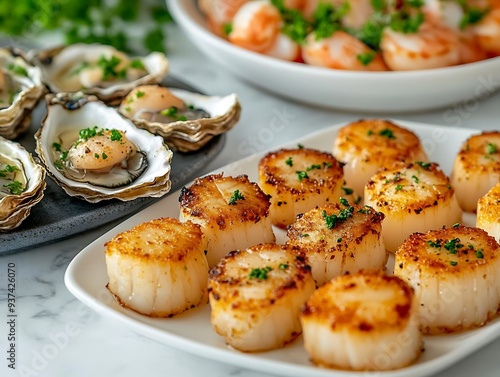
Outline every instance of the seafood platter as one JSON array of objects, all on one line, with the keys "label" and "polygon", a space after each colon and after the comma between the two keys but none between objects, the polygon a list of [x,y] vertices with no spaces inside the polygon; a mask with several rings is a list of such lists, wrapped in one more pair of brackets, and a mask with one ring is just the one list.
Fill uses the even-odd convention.
[{"label": "seafood platter", "polygon": [[0,48],[0,224],[1,254],[50,242],[93,228],[137,211],[161,197],[186,180],[210,161],[223,147],[225,132],[231,129],[239,119],[241,108],[236,95],[216,96],[205,95],[169,75],[169,61],[163,53],[153,52],[146,56],[132,57],[110,46],[95,44],[75,44],[50,49],[25,51],[10,47]]},{"label": "seafood platter", "polygon": [[480,78],[494,82],[492,91],[498,89],[500,80],[500,3],[496,0],[445,1],[439,0],[411,1],[327,0],[241,0],[228,2],[223,0],[167,0],[174,17],[187,36],[203,53],[241,79],[276,94],[304,103],[344,110],[383,112],[406,112],[441,108],[478,96],[478,86],[482,87]]},{"label": "seafood platter", "polygon": [[122,223],[87,246],[72,260],[65,274],[66,287],[82,302],[147,337],[200,356],[273,375],[326,377],[369,376],[419,377],[436,374],[500,336],[500,205],[500,132],[473,130],[375,118],[335,125],[271,150],[261,152],[200,177]]}]

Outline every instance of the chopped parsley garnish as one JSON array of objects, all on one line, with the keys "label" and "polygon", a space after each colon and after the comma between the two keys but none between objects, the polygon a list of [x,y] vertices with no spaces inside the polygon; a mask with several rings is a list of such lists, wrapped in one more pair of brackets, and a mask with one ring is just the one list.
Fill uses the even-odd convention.
[{"label": "chopped parsley garnish", "polygon": [[454,223],[452,227],[456,229],[457,228],[462,224],[459,223],[455,223],[455,225]]},{"label": "chopped parsley garnish", "polygon": [[349,206],[349,203],[347,199],[342,197],[341,197],[339,201],[341,205],[345,206]]},{"label": "chopped parsley garnish", "polygon": [[139,98],[143,97],[145,94],[145,92],[143,91],[137,91],[136,93],[136,97]]},{"label": "chopped parsley garnish", "polygon": [[126,68],[125,68],[117,72],[117,68],[121,61],[121,59],[113,55],[109,59],[102,55],[98,60],[97,64],[102,70],[102,80],[104,81],[113,79],[118,78],[124,78],[126,74]]},{"label": "chopped parsley garnish", "polygon": [[367,52],[358,54],[356,57],[359,62],[363,65],[366,66],[371,63],[374,59],[376,55],[376,52],[374,51],[369,51]]},{"label": "chopped parsley garnish", "polygon": [[307,172],[303,171],[297,171],[296,173],[299,181],[302,181],[302,179],[306,179],[309,178],[307,174]]},{"label": "chopped parsley garnish", "polygon": [[493,154],[497,153],[498,149],[496,145],[492,143],[488,143],[488,145],[486,147],[487,154]]},{"label": "chopped parsley garnish", "polygon": [[176,107],[171,107],[160,111],[160,113],[161,115],[170,117],[177,121],[186,121],[187,119],[187,117],[183,115],[178,115],[178,108]]},{"label": "chopped parsley garnish", "polygon": [[6,165],[5,168],[1,169],[0,172],[0,177],[5,177],[8,173],[12,173],[16,171],[20,171],[18,170],[20,169],[15,166],[10,165]]},{"label": "chopped parsley garnish", "polygon": [[389,139],[396,139],[395,135],[394,135],[393,131],[388,128],[386,128],[382,130],[378,133],[381,136],[383,136]]},{"label": "chopped parsley garnish", "polygon": [[317,170],[321,169],[321,165],[319,164],[313,164],[305,169],[307,170],[305,171],[310,171],[315,169],[319,169]]},{"label": "chopped parsley garnish", "polygon": [[441,240],[431,241],[433,240],[428,240],[427,243],[430,247],[436,248],[440,248],[442,247]]},{"label": "chopped parsley garnish", "polygon": [[344,1],[340,6],[336,7],[330,3],[324,2],[319,3],[313,15],[313,27],[316,40],[327,38],[337,31],[341,29],[341,19],[350,11],[350,5],[349,1]]},{"label": "chopped parsley garnish", "polygon": [[4,187],[6,187],[12,195],[20,195],[25,189],[25,188],[21,182],[16,180],[8,184],[5,184]]},{"label": "chopped parsley garnish", "polygon": [[472,7],[466,10],[465,10],[459,25],[460,29],[464,30],[467,26],[471,25],[476,24],[481,21],[484,17],[489,11],[488,9],[480,9]]},{"label": "chopped parsley garnish", "polygon": [[299,44],[303,44],[307,36],[311,30],[311,23],[307,21],[303,14],[299,11],[295,9],[290,9],[284,6],[284,0],[271,0],[271,3],[277,8],[280,13],[282,21],[282,33],[286,35]]},{"label": "chopped parsley garnish", "polygon": [[281,263],[279,266],[279,267],[281,270],[285,270],[289,267],[288,263]]},{"label": "chopped parsley garnish", "polygon": [[412,178],[417,185],[419,182],[419,178],[417,176],[413,175],[412,175],[411,179]]},{"label": "chopped parsley garnish", "polygon": [[427,162],[427,163],[420,161],[418,161],[415,163],[426,170],[430,169],[431,163]]},{"label": "chopped parsley garnish", "polygon": [[29,77],[28,71],[23,67],[17,64],[9,64],[7,67],[7,69],[16,75],[22,76]]},{"label": "chopped parsley garnish", "polygon": [[353,194],[354,190],[353,192],[353,189],[346,187],[342,187],[343,192],[344,191],[346,195],[350,195]]},{"label": "chopped parsley garnish", "polygon": [[328,168],[332,167],[332,163],[330,162],[324,162],[322,163],[324,168]]},{"label": "chopped parsley garnish", "polygon": [[100,157],[98,153],[94,153],[94,157],[97,159],[101,158]]},{"label": "chopped parsley garnish", "polygon": [[233,28],[233,27],[232,23],[225,23],[222,27],[222,29],[223,35],[228,36],[232,32]]},{"label": "chopped parsley garnish", "polygon": [[288,157],[285,161],[285,164],[291,167],[293,166],[293,164],[292,157]]},{"label": "chopped parsley garnish", "polygon": [[393,14],[392,19],[390,23],[390,26],[392,30],[406,34],[417,33],[421,25],[424,21],[424,15],[421,11],[414,15],[411,15],[405,11],[401,11]]},{"label": "chopped parsley garnish", "polygon": [[444,244],[444,248],[450,252],[448,253],[455,254],[456,254],[458,250],[456,249],[459,249],[463,247],[464,245],[460,243],[460,239],[458,238],[454,238],[454,239],[446,241]]},{"label": "chopped parsley garnish", "polygon": [[268,266],[267,266],[263,268],[256,268],[252,269],[248,277],[250,279],[254,278],[257,279],[266,280],[268,276],[267,277],[268,272],[272,270],[272,268]]},{"label": "chopped parsley garnish", "polygon": [[374,131],[373,133],[373,129],[372,131],[371,129],[367,131],[367,135],[369,136],[373,135]]},{"label": "chopped parsley garnish", "polygon": [[403,189],[404,185],[398,184],[397,183],[395,190],[397,191],[401,191]]},{"label": "chopped parsley garnish", "polygon": [[122,133],[115,129],[113,129],[110,131],[111,133],[110,137],[111,141],[120,141],[122,138]]},{"label": "chopped parsley garnish", "polygon": [[236,202],[240,200],[244,200],[245,199],[244,197],[238,189],[233,192],[229,201],[228,202],[229,205],[233,205],[237,203]]},{"label": "chopped parsley garnish", "polygon": [[337,243],[343,242],[342,241],[342,237],[341,237],[337,239]]},{"label": "chopped parsley garnish", "polygon": [[92,127],[94,128],[86,128],[79,131],[79,138],[82,140],[87,140],[93,137],[97,136],[101,136],[104,134],[104,130],[100,129],[99,130],[97,126]]},{"label": "chopped parsley garnish", "polygon": [[131,68],[140,69],[145,69],[145,67],[143,63],[140,59],[135,59],[131,61],[129,65]]},{"label": "chopped parsley garnish", "polygon": [[338,223],[345,222],[348,218],[352,217],[354,211],[354,207],[350,206],[349,207],[340,211],[339,211],[338,215],[334,214],[330,215],[327,214],[325,210],[322,211],[322,215],[325,220],[327,228],[330,229],[334,228]]},{"label": "chopped parsley garnish", "polygon": [[477,251],[476,249],[476,257],[480,259],[483,259],[484,257],[484,253],[483,255],[482,249],[478,249]]},{"label": "chopped parsley garnish", "polygon": [[297,145],[298,149],[304,149],[304,145],[300,144]]},{"label": "chopped parsley garnish", "polygon": [[451,261],[449,262],[451,266],[455,266],[459,263],[455,261]]},{"label": "chopped parsley garnish", "polygon": [[62,147],[60,143],[54,142],[52,145],[52,146],[56,151],[60,152],[62,151]]},{"label": "chopped parsley garnish", "polygon": [[102,158],[103,160],[107,159],[108,155],[107,157],[106,153],[103,152],[102,154]]}]

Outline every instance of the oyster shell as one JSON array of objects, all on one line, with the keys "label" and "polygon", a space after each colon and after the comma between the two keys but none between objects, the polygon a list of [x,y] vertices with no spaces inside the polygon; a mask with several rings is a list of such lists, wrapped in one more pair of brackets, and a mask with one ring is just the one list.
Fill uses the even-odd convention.
[{"label": "oyster shell", "polygon": [[45,83],[53,93],[68,92],[74,93],[80,91],[90,95],[94,95],[108,104],[118,104],[123,97],[133,88],[139,85],[161,82],[167,74],[169,69],[169,62],[163,53],[154,52],[144,57],[130,57],[111,46],[98,44],[86,44],[78,43],[40,51],[33,51],[28,54],[30,61],[42,69],[43,79]]},{"label": "oyster shell", "polygon": [[14,139],[27,130],[30,123],[32,110],[46,91],[45,87],[42,82],[42,78],[40,69],[29,64],[25,59],[21,51],[13,48],[0,48],[0,135],[9,139]]},{"label": "oyster shell", "polygon": [[215,136],[231,129],[239,120],[241,109],[237,96],[233,94],[224,97],[214,96],[208,96],[179,89],[170,89],[157,85],[144,85],[133,89],[121,103],[118,111],[125,117],[132,120],[136,126],[147,130],[164,138],[167,144],[182,152],[194,151],[202,147]]},{"label": "oyster shell", "polygon": [[170,190],[170,177],[172,153],[162,138],[134,126],[132,122],[120,116],[115,109],[107,106],[94,96],[87,96],[81,93],[68,93],[50,94],[46,96],[47,114],[40,128],[35,135],[36,143],[36,150],[50,177],[70,195],[92,202],[117,198],[123,201],[128,201],[140,197],[160,197]]},{"label": "oyster shell", "polygon": [[31,208],[43,198],[44,192],[46,186],[45,179],[45,170],[35,162],[31,154],[24,149],[20,144],[6,139],[0,136],[0,231],[5,231],[18,227],[22,222],[30,214]]}]

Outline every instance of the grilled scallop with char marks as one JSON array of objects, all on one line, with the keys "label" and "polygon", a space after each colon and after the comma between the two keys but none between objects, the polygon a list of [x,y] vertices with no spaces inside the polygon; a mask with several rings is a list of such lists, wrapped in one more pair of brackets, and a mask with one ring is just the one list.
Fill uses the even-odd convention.
[{"label": "grilled scallop with char marks", "polygon": [[343,176],[342,166],[331,154],[312,149],[283,149],[268,154],[260,160],[258,168],[259,176],[259,185],[265,193],[271,196],[271,216],[273,225],[283,229],[294,222],[297,215],[308,211],[316,206],[323,205],[329,202],[338,202],[342,194]]},{"label": "grilled scallop with char marks", "polygon": [[211,311],[211,323],[217,333],[224,337],[228,344],[241,351],[251,352],[268,350],[282,347],[296,338],[301,332],[299,317],[301,307],[316,288],[309,268],[305,263],[304,258],[296,255],[290,246],[273,244],[261,244],[245,250],[232,252],[221,260],[211,271],[208,286]]},{"label": "grilled scallop with char marks", "polygon": [[180,198],[180,221],[189,220],[200,225],[202,230],[207,252],[207,259],[211,267],[218,263],[220,259],[233,250],[246,248],[261,243],[275,242],[275,236],[273,232],[269,210],[270,205],[269,198],[262,191],[256,183],[250,181],[246,175],[234,177],[221,174],[214,174],[197,178],[191,186],[182,188]]},{"label": "grilled scallop with char marks", "polygon": [[294,224],[290,225],[287,230],[288,239],[287,244],[297,247],[307,256],[308,263],[311,267],[313,276],[318,287],[322,285],[331,279],[341,275],[358,272],[362,270],[383,270],[387,261],[387,254],[382,237],[382,221],[385,217],[383,213],[377,212],[371,207],[352,206],[346,199],[341,198],[340,203],[329,204],[313,209],[298,217]]},{"label": "grilled scallop with char marks", "polygon": [[418,306],[412,288],[402,280],[394,276],[386,276],[381,272],[366,272],[350,275],[345,275],[334,279],[317,289],[302,309],[301,320],[303,330],[304,346],[311,359],[315,364],[328,367],[359,371],[364,370],[377,371],[394,369],[407,366],[417,358],[421,351],[422,343],[418,319]]},{"label": "grilled scallop with char marks", "polygon": [[395,253],[395,274],[413,286],[419,304],[422,329],[424,333],[444,333],[465,330],[484,325],[498,313],[500,301],[500,247],[494,238],[481,229],[456,225],[455,227],[430,231],[424,234],[414,232]]}]

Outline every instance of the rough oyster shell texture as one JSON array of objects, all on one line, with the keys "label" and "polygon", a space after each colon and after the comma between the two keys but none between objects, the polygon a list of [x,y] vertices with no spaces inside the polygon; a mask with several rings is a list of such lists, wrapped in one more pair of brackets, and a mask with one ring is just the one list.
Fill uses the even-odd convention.
[{"label": "rough oyster shell texture", "polygon": [[[136,88],[129,93],[127,97],[123,99],[118,111],[125,117],[131,119],[137,127],[145,129],[154,134],[162,136],[168,145],[181,152],[190,152],[198,150],[209,142],[212,138],[229,130],[238,122],[241,112],[241,106],[235,93],[225,96],[209,96],[180,89],[169,89],[172,94],[194,109],[199,109],[207,113],[209,117],[190,120],[179,120],[166,123],[144,119],[139,116],[140,111],[129,111],[128,107],[132,101],[136,101],[138,92],[146,92],[153,86],[142,86]],[[144,107],[141,111],[148,111],[148,99],[144,98]]]},{"label": "rough oyster shell texture", "polygon": [[[3,168],[8,165],[16,167],[26,185],[22,193],[18,194],[13,194],[5,189],[5,181],[2,185],[2,189],[0,193],[0,231],[5,231],[18,227],[22,222],[30,214],[31,208],[43,198],[46,185],[45,180],[45,170],[35,162],[32,155],[23,147],[17,143],[0,137],[0,167]],[[3,176],[0,181],[7,179]]]},{"label": "rough oyster shell texture", "polygon": [[[136,86],[145,84],[158,83],[166,76],[169,70],[169,62],[163,53],[153,52],[144,57],[129,57],[113,47],[107,45],[78,43],[44,50],[31,51],[28,55],[28,59],[35,65],[41,68],[44,82],[53,93],[68,92],[74,93],[80,91],[89,95],[96,95],[100,100],[112,105],[117,104]],[[84,72],[86,76],[93,73],[85,68],[99,63],[99,59],[104,57],[110,59],[117,56],[123,62],[117,63],[139,61],[143,68],[143,73],[129,76],[128,73],[122,77],[113,77],[113,80],[98,80],[86,85],[84,80],[79,80]],[[108,65],[107,68],[111,69],[112,73],[121,73],[114,71],[114,65]],[[94,73],[102,75],[102,69]],[[132,67],[129,71],[137,73]]]},{"label": "rough oyster shell texture", "polygon": [[1,80],[0,89],[0,94],[2,94],[2,103],[7,106],[0,106],[0,135],[9,139],[14,139],[27,130],[29,126],[31,118],[31,114],[41,97],[46,93],[46,89],[42,82],[42,75],[40,69],[29,64],[20,50],[13,48],[0,48],[0,76]]},{"label": "rough oyster shell texture", "polygon": [[[127,201],[142,197],[161,197],[169,191],[171,186],[170,177],[172,153],[161,137],[153,135],[149,132],[138,128],[130,121],[124,118],[113,108],[109,107],[95,96],[87,96],[81,93],[61,93],[56,95],[50,94],[46,96],[47,108],[47,114],[40,128],[35,135],[36,143],[36,151],[51,178],[71,196],[77,197],[93,203],[103,200],[116,199]],[[57,166],[57,158],[54,154],[53,143],[57,141],[62,133],[68,133],[73,132],[77,134],[79,130],[96,125],[104,129],[114,129],[124,132],[129,140],[135,144],[139,150],[147,156],[147,168],[139,177],[131,182],[119,187],[105,187],[68,178]]]}]

